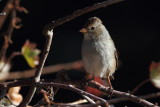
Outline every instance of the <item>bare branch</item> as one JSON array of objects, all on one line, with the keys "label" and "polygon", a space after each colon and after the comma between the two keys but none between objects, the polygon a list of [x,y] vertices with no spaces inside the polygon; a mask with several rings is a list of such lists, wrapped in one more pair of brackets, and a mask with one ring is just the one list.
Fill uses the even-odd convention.
[{"label": "bare branch", "polygon": [[157,107],[159,106],[155,105],[154,104],[147,101],[141,98],[138,98],[138,97],[131,94],[119,91],[111,89],[100,84],[94,81],[91,81],[87,84],[90,86],[97,89],[110,95],[112,95],[118,97],[126,97],[127,99],[132,101],[143,106],[150,107]]},{"label": "bare branch", "polygon": [[53,21],[45,26],[44,30],[43,31],[44,36],[47,32],[45,32],[49,29],[53,29],[58,26],[70,21],[82,15],[95,10],[100,8],[108,6],[119,2],[123,1],[125,0],[107,0],[109,1],[105,1],[100,3],[95,4],[92,6],[86,7],[83,9],[75,11],[74,13],[68,16],[66,16],[60,19]]},{"label": "bare branch", "polygon": [[[9,43],[8,45],[8,40],[7,36],[4,36],[4,42],[2,47],[0,51],[0,62],[2,62],[6,60],[6,53]],[[1,71],[1,70],[0,69],[0,71]]]},{"label": "bare branch", "polygon": [[[64,17],[64,18],[58,20],[53,23],[51,23],[44,28],[43,32],[44,34],[47,38],[47,39],[44,50],[43,51],[42,57],[39,65],[35,73],[35,78],[34,76],[35,81],[34,79],[33,84],[36,82],[39,82],[40,80],[40,78],[44,64],[46,60],[47,56],[49,52],[50,47],[52,40],[53,33],[53,29],[58,26],[71,20],[72,20],[77,17],[88,12],[95,10],[102,7],[105,7],[112,4],[122,1],[123,0],[112,0],[110,1],[111,0],[107,1],[97,4],[93,5],[94,6],[87,7],[81,10],[74,12],[72,15]],[[36,90],[36,87],[34,86],[33,85],[30,89],[30,90],[26,97],[19,106],[20,107],[24,107],[28,105],[28,104],[31,100]]]},{"label": "bare branch", "polygon": [[6,12],[6,15],[0,15],[0,21],[1,19],[0,24],[0,29],[1,29],[5,21],[9,14],[11,9],[13,8],[13,4],[15,0],[8,0],[7,4],[6,5],[2,11],[2,12]]},{"label": "bare branch", "polygon": [[147,79],[143,81],[136,86],[131,92],[131,94],[133,94],[142,86],[150,81],[150,79]]},{"label": "bare branch", "polygon": [[[61,88],[70,90],[75,92],[78,93],[78,94],[83,96],[84,95],[91,98],[95,100],[98,100],[102,103],[96,104],[90,104],[93,106],[94,105],[95,106],[100,105],[106,107],[108,107],[108,105],[107,101],[101,98],[86,92],[74,87],[73,85],[68,85],[64,84],[54,83],[40,82],[41,83],[37,83],[36,86],[45,87],[47,87],[48,86]],[[59,104],[59,106],[63,106],[62,105],[64,106],[68,106],[64,104]],[[72,105],[67,105],[70,106]]]},{"label": "bare branch", "polygon": [[93,100],[88,97],[89,96],[82,95],[86,100],[92,104],[96,104]]},{"label": "bare branch", "polygon": [[[110,95],[117,96],[115,97],[120,97],[120,98],[109,100],[108,101],[109,104],[116,103],[121,101],[125,101],[129,100],[134,102],[140,105],[148,107],[160,107],[156,105],[153,105],[155,104],[149,102],[143,99],[145,99],[159,97],[160,97],[160,93],[151,94],[143,96],[139,96],[139,97],[132,95],[128,93],[123,92],[111,89],[100,84],[96,82],[92,81],[91,81],[87,84],[90,86],[97,89]],[[11,87],[20,86],[29,86],[33,85],[37,87],[46,87],[50,86],[58,88],[68,89],[69,90],[74,91],[79,94],[83,96],[84,95],[89,97],[95,100],[97,100],[101,101],[100,103],[96,103],[96,105],[102,105],[107,102],[105,100],[93,95],[76,88],[71,85],[68,85],[68,83],[65,83],[65,85],[63,81],[63,84],[59,83],[47,82],[46,83],[44,79],[43,82],[38,82],[33,84],[33,80],[22,80],[20,81],[15,81],[3,83],[0,83],[1,90],[2,89],[7,89]],[[84,106],[90,107],[95,106],[95,104],[89,104],[87,105]],[[69,105],[67,104],[60,104],[64,106]]]},{"label": "bare branch", "polygon": [[[44,67],[43,70],[42,75],[50,74],[53,73],[63,70],[72,70],[70,69],[80,70],[83,66],[82,61],[80,60],[78,61],[76,61],[62,64],[52,65]],[[5,76],[3,80],[7,80],[18,79],[23,79],[33,77],[35,73],[35,69],[31,69],[29,70],[20,71],[16,71],[10,72],[6,77]]]},{"label": "bare branch", "polygon": [[[138,96],[139,98],[148,99],[160,97],[160,92],[156,92],[158,93],[147,94],[149,95]],[[125,101],[128,101],[129,99],[125,97],[120,97],[122,98],[117,98],[109,100],[108,99],[108,103],[112,103],[111,104]]]},{"label": "bare branch", "polygon": [[53,35],[53,30],[49,31],[48,32],[45,36],[46,36],[46,41],[44,49],[42,55],[40,62],[35,73],[34,80],[32,81],[32,85],[26,97],[18,107],[26,107],[31,100],[36,90],[36,87],[34,85],[35,83],[40,81],[40,78],[42,71],[44,65],[49,52],[52,41]]},{"label": "bare branch", "polygon": [[76,105],[80,104],[87,103],[87,100],[85,99],[81,99],[70,103],[67,103],[71,105]]}]

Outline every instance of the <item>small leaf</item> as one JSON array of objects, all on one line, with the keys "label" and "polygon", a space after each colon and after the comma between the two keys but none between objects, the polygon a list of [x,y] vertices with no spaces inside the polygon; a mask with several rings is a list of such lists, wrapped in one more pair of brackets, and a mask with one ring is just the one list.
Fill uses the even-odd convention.
[{"label": "small leaf", "polygon": [[35,68],[39,63],[39,56],[38,55],[40,54],[40,50],[38,49],[36,49],[36,44],[34,43],[30,43],[29,39],[28,41],[27,39],[23,46],[21,52],[22,50],[22,54],[31,68]]},{"label": "small leaf", "polygon": [[160,62],[154,63],[156,62],[152,62],[150,66],[150,77],[151,81],[155,87],[160,88]]}]

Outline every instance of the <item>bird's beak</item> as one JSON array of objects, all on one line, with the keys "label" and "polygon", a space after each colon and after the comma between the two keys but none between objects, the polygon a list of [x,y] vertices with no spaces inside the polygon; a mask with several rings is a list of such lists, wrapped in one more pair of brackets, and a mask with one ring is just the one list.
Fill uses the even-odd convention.
[{"label": "bird's beak", "polygon": [[87,29],[86,28],[83,28],[78,32],[85,33],[87,32]]}]

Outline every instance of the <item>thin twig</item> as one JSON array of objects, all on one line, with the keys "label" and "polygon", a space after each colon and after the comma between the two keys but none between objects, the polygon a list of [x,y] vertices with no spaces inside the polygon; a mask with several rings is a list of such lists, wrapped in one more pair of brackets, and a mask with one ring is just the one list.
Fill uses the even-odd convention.
[{"label": "thin twig", "polygon": [[[114,90],[106,87],[96,82],[92,81],[91,81],[87,84],[90,86],[97,89],[110,95],[116,96],[117,97],[121,97],[116,100],[112,99],[114,100],[109,100],[109,103],[116,103],[116,102],[129,100],[134,102],[140,105],[148,107],[160,107],[156,105],[154,105],[154,104],[147,101],[141,98],[147,98],[145,99],[151,98],[160,97],[160,93],[151,94],[144,96],[140,96],[140,97],[132,95],[128,93],[123,92]],[[77,93],[81,94],[79,95],[85,95],[89,97],[94,99],[95,100],[99,100],[99,97],[94,97],[94,95],[90,94],[86,94],[86,91],[85,94],[84,93],[82,90],[78,89],[78,91],[79,92],[75,91],[77,90],[77,87],[76,90],[75,89],[75,87],[68,85],[68,81],[66,84],[57,83],[44,82],[45,81],[47,80],[43,80],[43,82],[39,82],[38,82],[34,84],[32,84],[32,81],[34,80],[21,80],[17,81],[14,81],[10,82],[0,83],[1,90],[2,89],[7,89],[12,87],[21,86],[29,86],[33,85],[37,87],[41,87],[50,86],[58,88],[62,88],[74,91]],[[92,106],[90,105],[94,106],[94,104],[90,104],[85,106]],[[99,104],[101,104],[100,102]],[[103,102],[103,99],[102,100]]]},{"label": "thin twig", "polygon": [[82,95],[88,102],[92,104],[97,104],[93,101],[95,100],[90,99],[88,96]]},{"label": "thin twig", "polygon": [[109,0],[107,1],[106,1],[92,5],[93,6],[86,7],[83,9],[75,11],[74,13],[68,16],[66,16],[60,19],[53,21],[45,26],[44,30],[43,31],[44,36],[47,32],[45,32],[49,29],[53,29],[58,26],[70,21],[82,15],[95,10],[103,7],[107,7],[107,6],[120,2],[125,0]]},{"label": "thin twig", "polygon": [[40,64],[39,64],[35,73],[34,79],[32,83],[33,87],[32,85],[26,97],[18,107],[26,107],[28,105],[32,98],[36,90],[36,87],[34,85],[35,83],[40,81],[40,78],[42,71],[44,65],[49,52],[53,36],[53,30],[49,31],[48,32],[45,36],[46,36],[46,41],[45,46],[43,51],[41,61],[40,59]]},{"label": "thin twig", "polygon": [[[6,64],[10,64],[11,60],[15,57],[19,55],[22,55],[21,52],[13,52],[10,56],[5,62],[4,60],[4,63],[0,70],[0,71],[3,70],[6,65]],[[4,81],[4,78],[3,79]]]},{"label": "thin twig", "polygon": [[[160,92],[156,92],[158,93],[147,94],[149,95],[138,96],[139,98],[148,99],[160,97]],[[109,101],[107,102],[111,104],[125,101],[128,101],[129,99],[125,97],[120,97],[122,98],[115,98],[110,100],[106,100]]]},{"label": "thin twig", "polygon": [[[8,40],[7,36],[4,36],[4,42],[2,47],[0,51],[0,62],[2,62],[6,60],[6,53],[9,43],[8,45]],[[1,70],[0,69],[0,71],[1,71]]]},{"label": "thin twig", "polygon": [[141,98],[139,98],[136,96],[132,95],[132,94],[119,91],[108,88],[94,81],[90,81],[88,84],[88,85],[101,91],[110,95],[112,95],[118,97],[125,97],[129,99],[129,100],[134,102],[140,105],[148,107],[160,107],[156,105],[155,105],[152,103],[145,100]]},{"label": "thin twig", "polygon": [[10,20],[8,27],[7,31],[5,31],[7,32],[3,34],[6,36],[7,36],[8,42],[11,43],[12,43],[11,37],[14,29],[13,22],[16,18],[16,12],[17,14],[16,9],[16,3],[15,5],[16,0],[9,0],[5,7],[3,11],[7,13],[6,14],[5,16],[0,16],[0,20],[1,20],[0,24],[0,28],[1,28],[4,22],[8,16],[10,12],[10,17],[9,22]]},{"label": "thin twig", "polygon": [[[83,66],[82,61],[80,60],[72,62],[62,64],[52,65],[44,67],[43,70],[42,75],[50,74],[53,73],[63,70],[72,70],[70,69],[80,70]],[[20,79],[30,78],[34,76],[35,72],[34,73],[35,69],[29,69],[31,70],[17,71],[13,71],[9,73],[6,77],[3,77],[3,80],[7,80]],[[1,77],[0,79],[1,81]]]},{"label": "thin twig", "polygon": [[[40,80],[41,73],[45,62],[49,51],[52,39],[53,33],[53,29],[58,26],[63,24],[81,15],[97,9],[102,7],[106,7],[106,6],[119,2],[124,0],[108,0],[110,1],[106,1],[98,4],[92,5],[94,6],[87,7],[81,10],[74,12],[72,15],[64,17],[64,18],[58,20],[53,23],[53,22],[46,26],[43,31],[44,34],[47,38],[46,44],[44,49],[43,52],[41,60],[39,65],[35,73],[35,78],[34,76],[35,81],[34,79],[33,84],[36,82],[39,82]],[[36,87],[34,86],[32,86],[29,91],[29,92],[26,97],[22,102],[19,107],[24,107],[28,105],[28,104],[31,100],[36,90]]]},{"label": "thin twig", "polygon": [[[84,95],[93,99],[96,100],[100,101],[102,103],[97,104],[96,106],[100,104],[102,106],[107,107],[108,105],[107,101],[101,98],[86,92],[74,87],[72,86],[74,85],[70,85],[55,83],[50,83],[44,82],[40,82],[35,85],[38,87],[47,87],[48,86],[61,88],[70,90],[75,92],[79,94],[80,95]],[[62,106],[66,106],[68,105],[60,104],[58,105],[60,106],[64,105]],[[94,105],[96,104],[91,104]]]},{"label": "thin twig", "polygon": [[9,13],[11,13],[10,18],[10,22],[6,32],[4,35],[4,39],[5,37],[4,42],[4,43],[1,50],[0,51],[0,62],[5,60],[6,56],[6,53],[9,46],[8,47],[9,43],[12,43],[11,38],[12,32],[13,34],[13,28],[14,30],[12,23],[13,20],[16,16],[16,10],[14,6],[13,5],[15,1],[16,0],[9,0],[3,10],[3,12],[6,12],[7,14],[3,16],[0,15],[0,21],[1,19],[0,24],[0,30],[1,28],[3,25],[3,24],[8,16]]},{"label": "thin twig", "polygon": [[87,103],[87,100],[85,99],[81,99],[70,103],[67,103],[71,105],[76,105],[80,104]]},{"label": "thin twig", "polygon": [[150,81],[150,79],[147,79],[143,81],[136,86],[131,92],[131,94],[133,94],[142,86]]},{"label": "thin twig", "polygon": [[0,15],[0,21],[1,19],[0,24],[0,29],[1,29],[4,23],[8,16],[10,12],[13,7],[13,4],[15,0],[8,0],[8,3],[7,1],[6,5],[2,11],[2,12],[6,12],[6,15]]},{"label": "thin twig", "polygon": [[11,11],[10,20],[10,22],[6,33],[5,34],[8,38],[9,43],[12,43],[11,37],[14,29],[13,24],[13,19],[14,21],[16,17],[16,13],[17,13],[15,8],[14,7]]}]

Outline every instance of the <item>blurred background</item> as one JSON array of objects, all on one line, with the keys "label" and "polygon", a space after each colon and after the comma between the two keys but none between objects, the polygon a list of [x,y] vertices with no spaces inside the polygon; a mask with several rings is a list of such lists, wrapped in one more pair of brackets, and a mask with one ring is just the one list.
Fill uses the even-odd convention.
[{"label": "blurred background", "polygon": [[[160,20],[160,0],[126,0],[126,1],[112,5],[108,7],[99,9],[86,14],[79,17],[69,22],[58,27],[54,31],[54,36],[52,46],[49,55],[47,59],[46,65],[50,65],[70,62],[82,59],[81,58],[81,44],[83,39],[83,35],[79,31],[83,26],[86,21],[91,17],[96,16],[101,19],[108,30],[113,40],[118,51],[120,65],[118,69],[114,75],[115,78],[112,82],[114,89],[122,91],[129,92],[137,85],[141,82],[149,77],[149,66],[152,61],[160,61],[160,28],[159,24]],[[75,10],[85,8],[83,7],[89,6],[95,3],[101,2],[104,0],[21,0],[21,5],[25,7],[29,12],[29,14],[26,14],[18,12],[17,16],[21,18],[23,26],[22,29],[14,30],[12,38],[13,43],[9,48],[6,55],[10,55],[14,51],[20,51],[22,46],[27,39],[33,42],[37,43],[38,48],[42,50],[45,42],[45,38],[42,34],[42,30],[46,24],[54,20],[64,17],[64,16],[72,14]],[[55,97],[55,101],[62,102],[73,101],[79,97],[71,91],[61,90]],[[13,59],[13,67],[11,71],[30,69],[30,68],[22,57],[19,56]],[[139,89],[136,93],[136,95],[143,95],[159,91],[159,89],[156,89],[150,82]],[[76,79],[80,79],[84,76],[79,74],[81,72],[74,70],[70,70],[72,71],[68,71],[71,78]],[[134,103],[130,102],[124,102],[122,103],[114,104],[118,107],[126,106],[133,107],[138,107],[138,105]],[[1,12],[4,7],[7,0],[0,0],[0,6]],[[54,79],[55,74],[42,76],[41,78]],[[24,88],[20,91],[25,95],[28,88]],[[37,94],[32,102],[34,104],[39,98]],[[160,101],[160,100],[156,99],[148,100],[155,103]],[[4,32],[5,27],[1,29],[0,33]],[[0,44],[2,44],[2,37],[0,37]]]}]

